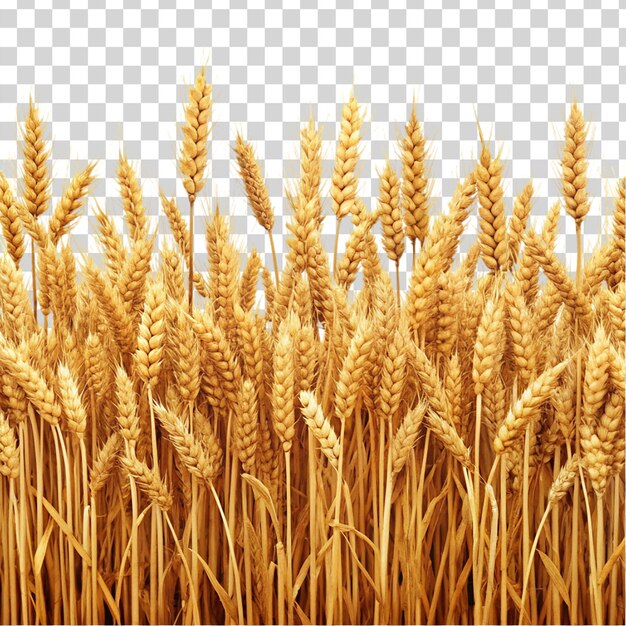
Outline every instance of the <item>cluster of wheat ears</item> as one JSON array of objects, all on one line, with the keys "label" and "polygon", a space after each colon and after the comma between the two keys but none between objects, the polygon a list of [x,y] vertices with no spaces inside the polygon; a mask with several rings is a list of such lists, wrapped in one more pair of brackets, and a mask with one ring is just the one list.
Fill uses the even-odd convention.
[{"label": "cluster of wheat ears", "polygon": [[[329,198],[338,228],[348,217],[354,224],[344,251],[331,260],[322,245],[321,134],[312,121],[301,130],[301,177],[287,192],[291,209],[285,266],[268,269],[253,250],[242,267],[223,212],[209,210],[206,223],[207,273],[194,269],[194,206],[204,184],[212,104],[211,89],[202,70],[190,90],[178,162],[189,203],[161,197],[176,245],[160,250],[158,269],[150,266],[155,236],[144,207],[140,182],[127,157],[120,155],[118,177],[128,235],[127,244],[108,214],[96,210],[105,269],[86,257],[79,272],[66,238],[88,198],[95,164],[74,176],[51,211],[50,154],[38,108],[31,103],[23,128],[19,195],[0,175],[0,218],[7,251],[0,258],[0,608],[2,623],[305,623],[624,623],[624,284],[625,178],[617,183],[611,237],[584,262],[581,233],[590,204],[586,189],[586,122],[575,104],[567,118],[562,159],[562,191],[538,233],[528,224],[534,189],[529,183],[515,199],[506,218],[501,163],[484,144],[474,170],[459,184],[444,215],[429,216],[430,192],[424,135],[413,109],[399,146],[402,170],[396,174],[389,163],[380,174],[380,194],[370,211],[359,196],[357,175],[363,114],[353,96],[343,108]],[[238,135],[234,149],[250,208],[273,242],[274,210],[252,146]],[[578,262],[574,281],[553,252],[562,208],[577,226]],[[407,238],[412,247],[410,281],[405,294],[383,267],[372,228],[381,223],[383,249],[397,269]],[[455,263],[459,240],[475,203],[480,231],[468,254]],[[33,266],[32,303],[19,264],[30,241]],[[255,301],[262,280],[265,308]],[[359,271],[363,288],[353,289]]]}]

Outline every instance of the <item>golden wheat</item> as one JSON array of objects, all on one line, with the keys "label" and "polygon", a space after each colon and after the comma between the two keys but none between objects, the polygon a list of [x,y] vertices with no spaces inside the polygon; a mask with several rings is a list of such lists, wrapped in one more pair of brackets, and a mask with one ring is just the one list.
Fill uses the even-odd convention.
[{"label": "golden wheat", "polygon": [[[50,154],[39,112],[32,102],[23,128],[24,162],[16,192],[0,173],[0,221],[7,251],[0,260],[0,613],[2,623],[432,623],[624,623],[624,542],[624,178],[617,183],[610,235],[584,262],[581,225],[592,204],[586,181],[586,122],[575,105],[566,126],[561,198],[555,198],[540,232],[529,227],[534,193],[529,182],[513,200],[505,197],[502,165],[483,142],[478,164],[459,183],[443,215],[433,215],[426,143],[414,106],[400,144],[401,179],[388,162],[380,174],[379,197],[368,204],[358,191],[363,116],[353,95],[343,109],[328,197],[323,197],[322,134],[311,119],[300,132],[300,179],[285,191],[292,214],[287,220],[284,263],[273,254],[275,280],[258,252],[248,252],[245,264],[230,232],[229,213],[214,204],[205,226],[208,273],[193,268],[194,204],[205,183],[213,92],[202,69],[189,93],[179,164],[191,214],[182,216],[177,198],[160,197],[176,247],[160,247],[158,267],[151,262],[158,233],[150,229],[139,176],[122,152],[117,173],[129,243],[111,216],[95,207],[104,267],[88,256],[77,264],[68,237],[89,200],[97,169],[92,163],[72,178],[46,220],[41,218],[51,203]],[[233,143],[250,208],[273,242],[274,210],[252,146],[239,134]],[[575,222],[580,250],[574,279],[555,255],[562,205]],[[337,229],[349,214],[353,225],[341,255],[336,235],[333,267],[322,229],[330,205]],[[475,197],[480,231],[464,259],[457,258]],[[414,252],[405,293],[400,289],[399,265],[407,236]],[[29,239],[35,254],[31,284],[20,266]],[[395,265],[395,288],[381,252]]]}]

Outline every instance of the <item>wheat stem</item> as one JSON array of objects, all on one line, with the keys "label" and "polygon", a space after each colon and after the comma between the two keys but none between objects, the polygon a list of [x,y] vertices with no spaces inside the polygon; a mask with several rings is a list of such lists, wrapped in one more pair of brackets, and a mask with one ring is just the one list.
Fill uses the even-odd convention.
[{"label": "wheat stem", "polygon": [[271,250],[274,269],[276,286],[278,288],[280,280],[279,275],[279,271],[277,257],[274,240],[273,236],[272,229],[269,229],[268,232],[270,243]]},{"label": "wheat stem", "polygon": [[33,313],[36,320],[37,320],[37,312],[38,308],[37,295],[37,277],[36,254],[36,247],[34,239],[31,238],[31,257],[32,279],[33,303]]},{"label": "wheat stem", "polygon": [[[613,488],[612,517],[611,523],[612,525],[612,542],[611,546],[613,551],[617,549],[619,544],[620,522],[619,524],[620,512],[620,493],[621,489],[620,474],[614,475]],[[609,616],[608,623],[613,624],[617,623],[617,603],[618,581],[618,568],[612,567],[609,588],[610,589],[609,602]]]},{"label": "wheat stem", "polygon": [[293,623],[293,583],[292,560],[293,556],[292,537],[292,488],[291,483],[292,479],[291,472],[291,450],[284,452],[285,458],[286,492],[286,551],[287,573],[287,586],[288,598],[287,611],[289,623]]},{"label": "wheat stem", "polygon": [[500,562],[501,577],[500,578],[500,618],[501,624],[508,624],[508,591],[507,587],[508,575],[508,563],[507,559],[508,555],[507,518],[506,467],[505,457],[500,466],[500,510],[501,520],[500,525],[501,539]]},{"label": "wheat stem", "polygon": [[194,273],[194,214],[195,196],[192,200],[191,196],[189,199],[189,247],[187,264],[188,262],[188,311],[190,315],[193,313],[193,295]]},{"label": "wheat stem", "polygon": [[598,495],[596,499],[596,547],[595,551],[596,569],[596,577],[595,582],[597,598],[599,598],[598,607],[598,616],[597,614],[598,623],[604,623],[604,603],[602,599],[602,585],[598,577],[602,571],[605,560],[605,540],[604,517],[604,503],[602,495]]},{"label": "wheat stem", "polygon": [[317,609],[317,519],[316,515],[317,509],[317,481],[315,439],[312,430],[308,429],[307,437],[308,445],[308,466],[310,498],[309,505],[309,545],[310,549],[309,554],[310,563],[309,592],[310,596],[309,601],[309,617],[311,625],[316,623]]}]

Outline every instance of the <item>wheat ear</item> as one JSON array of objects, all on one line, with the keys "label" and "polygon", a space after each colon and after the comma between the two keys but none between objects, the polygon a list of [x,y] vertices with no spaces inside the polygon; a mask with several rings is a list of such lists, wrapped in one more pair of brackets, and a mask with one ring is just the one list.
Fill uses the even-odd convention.
[{"label": "wheat ear", "polygon": [[274,224],[274,210],[271,203],[269,193],[253,148],[251,144],[245,141],[241,135],[237,133],[235,151],[240,174],[243,181],[248,201],[254,215],[261,226],[268,232],[274,265],[276,285],[279,281],[279,273],[272,231]]},{"label": "wheat ear", "polygon": [[78,212],[83,204],[87,195],[90,193],[90,187],[95,179],[94,170],[96,163],[89,163],[83,171],[73,177],[56,206],[48,225],[50,238],[55,246],[62,236],[70,231],[73,226],[76,222],[79,216]]},{"label": "wheat ear", "polygon": [[556,388],[558,379],[568,365],[568,361],[564,361],[545,371],[527,388],[513,406],[498,431],[494,441],[494,449],[497,454],[501,454],[511,447],[524,433],[529,422],[536,417],[538,408],[551,397]]},{"label": "wheat ear", "polygon": [[158,378],[161,368],[164,347],[165,325],[165,294],[163,286],[156,282],[150,286],[147,294],[137,339],[137,349],[134,356],[137,372],[142,381],[150,387],[155,387],[158,382]]},{"label": "wheat ear", "polygon": [[213,459],[211,456],[189,431],[178,415],[168,408],[158,403],[153,407],[162,426],[167,433],[168,437],[186,469],[191,475],[210,486],[219,474],[221,460]]},{"label": "wheat ear", "polygon": [[67,426],[70,431],[74,433],[80,438],[84,438],[87,425],[87,416],[79,391],[76,379],[68,367],[63,363],[58,365],[57,374],[57,379],[60,399],[67,421]]},{"label": "wheat ear", "polygon": [[26,245],[21,222],[13,193],[9,184],[3,173],[0,172],[0,220],[7,251],[17,266],[26,251]]},{"label": "wheat ear", "polygon": [[196,76],[195,85],[189,89],[189,100],[185,110],[185,123],[182,128],[183,138],[181,153],[179,159],[179,166],[183,176],[183,184],[191,202],[194,202],[197,196],[204,186],[204,172],[207,162],[207,142],[210,131],[209,123],[212,109],[212,87],[206,80],[204,67]]},{"label": "wheat ear", "polygon": [[395,476],[401,472],[405,465],[417,441],[419,430],[425,414],[427,403],[421,402],[415,407],[408,411],[395,434],[391,445],[392,463],[392,475]]},{"label": "wheat ear", "polygon": [[407,236],[414,246],[417,238],[423,246],[428,232],[429,214],[429,184],[426,174],[426,142],[417,117],[415,104],[413,104],[410,116],[405,128],[405,134],[400,143],[400,156],[402,163],[402,198],[401,205],[404,212],[404,221]]},{"label": "wheat ear", "polygon": [[128,225],[132,239],[136,241],[143,239],[147,233],[147,219],[145,209],[143,202],[143,193],[135,171],[124,152],[120,152],[119,157],[117,175],[125,218]]},{"label": "wheat ear", "polygon": [[57,425],[62,414],[62,410],[56,399],[55,394],[46,381],[41,372],[25,359],[19,351],[9,346],[7,341],[3,336],[0,340],[0,365],[12,376],[14,381],[23,389],[30,402],[36,407],[42,417],[53,426]]},{"label": "wheat ear", "polygon": [[519,250],[522,238],[522,234],[526,228],[526,224],[532,208],[532,199],[534,191],[532,182],[529,182],[515,199],[513,207],[513,213],[509,223],[508,236],[508,265],[509,269],[515,265],[518,259]]},{"label": "wheat ear", "polygon": [[506,236],[506,218],[504,212],[502,183],[502,165],[498,157],[492,159],[490,152],[481,135],[482,146],[480,159],[476,169],[476,183],[478,191],[479,209],[479,223],[480,227],[479,238],[481,244],[482,258],[489,269],[493,272],[497,270],[506,268],[508,263],[508,254]]},{"label": "wheat ear", "polygon": [[209,123],[212,107],[212,86],[206,82],[204,68],[202,68],[196,78],[195,85],[189,90],[189,100],[185,110],[185,123],[182,128],[183,134],[183,141],[179,161],[179,165],[183,178],[183,185],[188,194],[189,206],[189,228],[187,261],[189,270],[188,289],[188,307],[191,314],[193,303],[193,290],[195,277],[194,268],[194,206],[197,196],[204,185],[204,172],[207,161],[207,142],[210,131]]},{"label": "wheat ear", "polygon": [[569,117],[565,126],[565,142],[561,161],[563,173],[562,177],[563,195],[568,214],[579,224],[583,221],[589,209],[589,205],[586,188],[586,173],[588,165],[586,157],[586,142],[587,127],[582,112],[575,102],[571,108]]},{"label": "wheat ear", "polygon": [[302,414],[307,425],[320,446],[320,449],[333,467],[337,469],[341,448],[341,443],[331,423],[324,415],[322,407],[315,398],[314,394],[308,391],[302,391],[299,396],[301,406]]},{"label": "wheat ear", "polygon": [[131,449],[128,453],[121,456],[120,461],[122,466],[135,481],[138,486],[148,497],[155,504],[163,511],[169,510],[173,504],[173,499],[165,483],[158,477],[156,473],[147,466],[145,462],[139,460],[135,455],[134,451]]}]

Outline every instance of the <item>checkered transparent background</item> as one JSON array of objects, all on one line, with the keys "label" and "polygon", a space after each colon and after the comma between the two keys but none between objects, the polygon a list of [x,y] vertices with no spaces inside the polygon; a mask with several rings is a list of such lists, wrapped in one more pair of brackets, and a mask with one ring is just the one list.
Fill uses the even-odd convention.
[{"label": "checkered transparent background", "polygon": [[[468,173],[479,150],[475,111],[494,152],[501,146],[505,169],[508,213],[514,197],[532,177],[536,191],[533,215],[542,217],[559,192],[559,160],[567,105],[577,99],[591,124],[589,191],[594,200],[585,225],[585,248],[589,252],[606,233],[615,179],[626,172],[626,31],[620,28],[619,0],[600,2],[516,0],[515,4],[480,0],[478,8],[448,0],[442,10],[375,0],[372,8],[356,8],[353,2],[303,1],[300,8],[284,9],[276,2],[165,0],[160,2],[36,0],[4,0],[0,9],[0,168],[13,180],[18,172],[17,119],[23,120],[31,94],[43,110],[52,144],[55,198],[69,178],[87,159],[100,161],[94,197],[122,222],[114,170],[121,145],[139,166],[147,210],[162,233],[170,232],[158,206],[158,187],[185,202],[174,159],[189,86],[203,63],[214,86],[214,127],[210,149],[211,163],[203,200],[206,212],[216,199],[229,214],[242,251],[256,247],[270,264],[268,240],[248,210],[231,154],[237,129],[255,144],[277,213],[276,229],[284,233],[288,208],[282,195],[285,180],[298,176],[298,131],[311,113],[323,125],[326,189],[331,171],[340,111],[352,88],[366,111],[360,192],[370,205],[377,193],[376,173],[388,155],[398,167],[396,144],[414,98],[431,147],[431,174],[435,179],[433,213],[439,212],[452,193],[459,177]],[[99,256],[92,200],[71,237],[75,251]],[[562,216],[557,250],[572,268],[575,249],[574,222]],[[203,250],[203,223],[198,217],[196,249]],[[330,247],[335,224],[327,219],[325,240]],[[475,216],[469,223],[469,233],[476,232]],[[286,250],[279,237],[278,252]],[[197,264],[207,266],[199,253]]]}]

